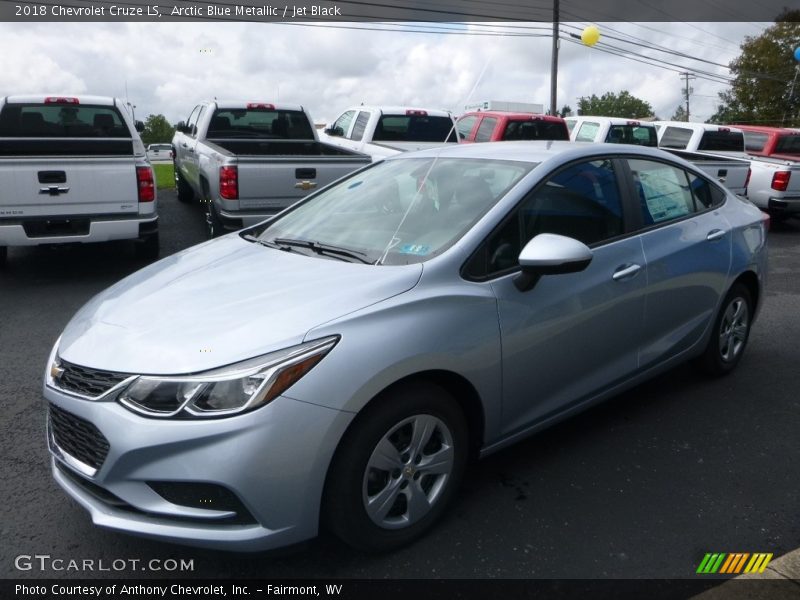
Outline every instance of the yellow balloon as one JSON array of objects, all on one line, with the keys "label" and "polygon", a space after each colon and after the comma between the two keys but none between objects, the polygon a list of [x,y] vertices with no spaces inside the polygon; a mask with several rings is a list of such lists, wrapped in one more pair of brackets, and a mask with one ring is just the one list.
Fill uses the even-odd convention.
[{"label": "yellow balloon", "polygon": [[600,33],[598,28],[594,25],[590,25],[585,28],[581,34],[581,39],[583,43],[590,47],[596,44],[600,37]]}]

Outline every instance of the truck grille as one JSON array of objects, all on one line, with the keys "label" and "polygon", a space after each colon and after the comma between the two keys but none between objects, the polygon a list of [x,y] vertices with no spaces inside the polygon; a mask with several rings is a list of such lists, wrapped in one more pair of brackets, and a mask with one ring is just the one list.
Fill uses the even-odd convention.
[{"label": "truck grille", "polygon": [[79,461],[97,470],[101,467],[109,451],[109,442],[93,424],[50,403],[49,410],[49,422],[51,434],[56,445],[63,451]]},{"label": "truck grille", "polygon": [[126,374],[103,371],[75,365],[62,360],[60,364],[63,372],[56,382],[57,388],[91,397],[98,397],[131,375]]}]

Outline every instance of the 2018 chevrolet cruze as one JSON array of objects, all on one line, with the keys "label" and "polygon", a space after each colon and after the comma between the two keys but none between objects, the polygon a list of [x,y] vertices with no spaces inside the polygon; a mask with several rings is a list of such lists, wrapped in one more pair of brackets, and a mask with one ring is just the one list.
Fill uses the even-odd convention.
[{"label": "2018 chevrolet cruze", "polygon": [[715,375],[731,371],[741,359],[765,290],[767,220],[751,203],[734,195],[689,164],[659,150],[619,145],[574,145],[567,142],[512,142],[451,147],[393,157],[350,175],[262,224],[180,252],[129,276],[89,301],[69,323],[50,355],[43,390],[49,405],[48,434],[55,480],[105,528],[169,541],[232,550],[262,550],[314,537],[322,523],[355,548],[378,550],[393,549],[421,535],[448,509],[470,456],[486,455],[690,358]]}]

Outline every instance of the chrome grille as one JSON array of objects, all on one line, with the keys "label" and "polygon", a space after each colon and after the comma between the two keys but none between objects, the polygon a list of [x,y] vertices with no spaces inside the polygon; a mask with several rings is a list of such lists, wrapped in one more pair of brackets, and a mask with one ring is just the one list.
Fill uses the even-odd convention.
[{"label": "chrome grille", "polygon": [[96,470],[101,467],[109,451],[109,444],[107,438],[91,423],[50,403],[49,410],[49,422],[52,438],[58,448],[72,457]]},{"label": "chrome grille", "polygon": [[131,375],[99,370],[78,366],[60,359],[60,366],[64,371],[56,381],[56,386],[64,390],[91,397],[98,397]]}]

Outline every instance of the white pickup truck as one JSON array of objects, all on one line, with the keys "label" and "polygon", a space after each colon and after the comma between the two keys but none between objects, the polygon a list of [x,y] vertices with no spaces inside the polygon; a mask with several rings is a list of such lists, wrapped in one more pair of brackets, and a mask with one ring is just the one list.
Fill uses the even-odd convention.
[{"label": "white pickup truck", "polygon": [[110,97],[84,96],[27,95],[0,98],[0,264],[6,260],[8,247],[51,244],[100,242],[127,239],[136,240],[136,255],[147,260],[156,259],[159,251],[156,190],[153,171],[146,158],[145,149],[137,132],[143,130],[143,124],[133,122],[122,101]]},{"label": "white pickup truck", "polygon": [[322,139],[340,147],[368,154],[376,161],[401,152],[426,149],[450,143],[458,143],[454,116],[449,111],[432,109],[392,106],[358,106],[347,109],[328,127],[324,129]]},{"label": "white pickup truck", "polygon": [[205,203],[210,237],[257,223],[281,211],[300,199],[310,191],[321,188],[354,170],[370,164],[370,156],[319,141],[311,119],[302,106],[238,101],[208,101],[195,106],[186,123],[179,123],[173,141],[176,186],[179,200],[187,203],[195,198]]},{"label": "white pickup truck", "polygon": [[589,116],[580,116],[565,118],[570,134],[570,140],[580,142],[609,143],[621,143],[653,147],[657,147],[657,135],[655,127],[649,122],[617,117]]},{"label": "white pickup truck", "polygon": [[749,161],[748,177],[741,183],[742,175],[729,167],[721,166],[726,171],[723,177],[717,174],[718,179],[732,191],[744,195],[760,208],[778,219],[800,214],[800,163],[784,160],[746,155],[745,137],[742,130],[735,127],[701,123],[671,122],[656,122],[660,147],[669,150],[684,150],[708,155],[712,161],[727,157],[734,157]]}]

